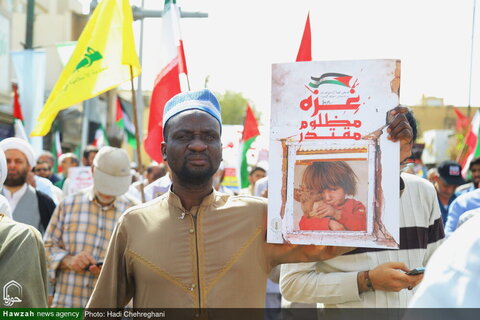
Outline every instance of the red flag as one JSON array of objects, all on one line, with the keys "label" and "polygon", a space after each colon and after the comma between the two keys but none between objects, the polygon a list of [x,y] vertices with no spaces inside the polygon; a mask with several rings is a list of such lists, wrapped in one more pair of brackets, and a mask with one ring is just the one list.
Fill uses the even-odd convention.
[{"label": "red flag", "polygon": [[302,61],[310,61],[312,60],[311,49],[311,31],[310,26],[309,13],[308,13],[303,35],[302,38],[299,50],[297,56],[296,60],[297,62]]},{"label": "red flag", "polygon": [[247,103],[246,116],[244,122],[244,126],[242,136],[242,142],[245,142],[250,139],[259,135],[260,135],[260,133],[258,127],[258,123],[252,110],[250,106]]},{"label": "red flag", "polygon": [[161,145],[163,141],[163,132],[162,124],[164,107],[167,101],[175,95],[181,92],[179,73],[187,73],[183,44],[180,37],[178,10],[175,0],[165,0],[163,20],[162,34],[161,38],[163,42],[161,57],[164,64],[155,81],[154,87],[150,103],[150,107],[148,127],[148,133],[144,141],[144,148],[148,155],[154,160],[158,162],[162,162]]},{"label": "red flag", "polygon": [[248,175],[249,177],[248,166],[247,153],[250,148],[256,137],[260,135],[257,121],[251,107],[247,104],[246,114],[242,136],[241,145],[241,151],[240,174],[241,188],[245,188],[249,186],[249,182]]},{"label": "red flag", "polygon": [[24,120],[19,100],[18,88],[17,84],[13,83],[12,85],[12,89],[14,94],[13,101],[13,117],[22,121]]},{"label": "red flag", "polygon": [[117,95],[116,102],[116,106],[115,121],[116,123],[123,119],[123,113],[121,105],[120,99]]},{"label": "red flag", "polygon": [[457,118],[456,125],[456,131],[460,132],[465,131],[468,127],[470,123],[470,121],[469,117],[465,116],[461,111],[454,107],[453,108],[453,109],[458,119]]},{"label": "red flag", "polygon": [[473,117],[470,126],[469,131],[466,135],[465,140],[465,145],[468,146],[467,152],[462,158],[457,160],[461,165],[463,169],[462,172],[463,176],[466,177],[468,172],[469,162],[475,157],[480,156],[480,146],[478,143],[478,138],[480,130],[480,113],[478,110]]}]

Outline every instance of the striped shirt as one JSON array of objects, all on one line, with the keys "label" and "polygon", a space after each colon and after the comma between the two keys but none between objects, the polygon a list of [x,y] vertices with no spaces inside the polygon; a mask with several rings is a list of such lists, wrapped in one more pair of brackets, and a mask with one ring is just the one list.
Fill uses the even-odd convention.
[{"label": "striped shirt", "polygon": [[398,307],[406,308],[416,289],[396,292],[390,292],[378,290],[359,293],[357,282],[357,273],[362,271],[371,270],[382,264],[389,262],[402,262],[410,269],[425,267],[430,257],[444,239],[443,225],[434,187],[429,181],[410,174],[401,174],[402,178],[405,183],[405,188],[400,199],[400,248],[395,250],[368,248],[358,248],[346,254],[326,261],[310,263],[288,264],[282,265],[280,284],[285,298],[290,301],[312,303],[322,303],[327,307],[381,308]]},{"label": "striped shirt", "polygon": [[95,200],[93,187],[81,191],[64,199],[56,209],[47,228],[44,238],[48,262],[50,281],[55,291],[52,307],[81,308],[85,306],[92,292],[98,277],[93,275],[89,271],[77,272],[70,270],[61,270],[59,266],[64,257],[68,255],[75,255],[83,251],[87,252],[97,261],[103,261],[114,228],[118,219],[125,210],[137,203],[123,196],[118,196],[110,206],[102,206]]}]

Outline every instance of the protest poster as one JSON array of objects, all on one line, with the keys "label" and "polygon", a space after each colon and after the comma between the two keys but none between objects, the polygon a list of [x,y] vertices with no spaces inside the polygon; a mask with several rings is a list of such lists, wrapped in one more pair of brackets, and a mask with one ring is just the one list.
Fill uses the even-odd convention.
[{"label": "protest poster", "polygon": [[400,60],[358,60],[354,61],[321,61],[274,64],[272,68],[272,96],[270,132],[269,175],[269,196],[267,242],[272,243],[287,243],[382,248],[398,248],[399,238],[399,173],[399,143],[394,143],[387,139],[387,112],[398,105],[400,81]]},{"label": "protest poster", "polygon": [[[222,156],[225,173],[221,184],[224,189],[228,189],[230,193],[238,194],[241,192],[240,183],[240,172],[241,146],[240,142],[242,137],[243,125],[223,125],[221,138],[222,144]],[[247,154],[247,162],[250,167],[259,166],[268,171],[268,160],[269,134],[267,126],[258,126],[260,134],[253,143]]]},{"label": "protest poster", "polygon": [[68,194],[73,194],[81,190],[89,187],[93,185],[93,177],[91,167],[87,166],[81,166],[79,167],[70,167],[68,173],[69,182],[68,187],[68,191],[67,189]]}]

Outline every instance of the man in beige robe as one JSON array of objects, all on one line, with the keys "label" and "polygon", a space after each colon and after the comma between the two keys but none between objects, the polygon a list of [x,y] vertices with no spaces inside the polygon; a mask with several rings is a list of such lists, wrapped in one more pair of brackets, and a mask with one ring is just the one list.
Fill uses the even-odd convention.
[{"label": "man in beige robe", "polygon": [[[208,89],[195,92],[186,92],[173,97],[165,106],[163,124],[165,141],[162,145],[162,152],[171,169],[172,185],[169,192],[154,200],[127,211],[119,221],[112,237],[103,268],[87,308],[122,308],[132,299],[134,308],[260,308],[264,307],[267,276],[272,268],[280,263],[315,261],[332,258],[351,249],[341,247],[284,245],[266,243],[266,231],[267,203],[265,199],[247,196],[233,196],[217,193],[212,187],[212,178],[222,159],[220,107],[216,98]],[[400,114],[391,124],[391,135],[396,138],[411,139],[411,131],[404,115]]]}]

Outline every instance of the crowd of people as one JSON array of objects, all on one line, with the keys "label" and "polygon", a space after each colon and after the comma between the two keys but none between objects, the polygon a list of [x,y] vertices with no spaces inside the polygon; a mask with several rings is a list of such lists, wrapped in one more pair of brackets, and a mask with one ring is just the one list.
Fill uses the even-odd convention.
[{"label": "crowd of people", "polygon": [[[58,160],[61,174],[53,171],[55,157],[48,151],[36,156],[28,142],[19,138],[7,138],[0,142],[0,181],[3,185],[0,201],[0,287],[4,288],[4,305],[10,307],[121,308],[128,306],[140,308],[276,308],[297,303],[301,306],[375,308],[404,307],[479,307],[479,238],[475,228],[480,227],[480,157],[470,162],[472,181],[467,184],[461,174],[461,166],[453,161],[442,162],[432,172],[428,180],[409,173],[400,172],[400,249],[349,248],[334,246],[307,246],[287,244],[270,244],[266,242],[266,224],[268,189],[268,176],[265,168],[253,167],[250,173],[250,186],[236,194],[220,185],[223,177],[221,134],[222,123],[220,106],[213,92],[206,90],[181,93],[171,99],[164,108],[163,125],[164,143],[160,146],[165,163],[149,165],[143,179],[137,180],[127,152],[121,148],[88,146],[81,160],[73,153],[66,153]],[[346,163],[313,164],[304,174],[303,181],[321,194],[325,204],[321,205],[312,198],[303,199],[301,230],[365,230],[365,206],[355,199],[357,177]],[[392,110],[388,130],[390,140],[401,142],[401,164],[408,159],[417,134],[416,120],[408,108],[398,107]],[[81,165],[91,168],[93,183],[90,187],[72,193],[70,169]],[[265,316],[275,320],[281,315],[273,309]],[[425,274],[407,274],[419,267],[426,268]],[[341,173],[335,181],[330,178],[332,171]]]}]

